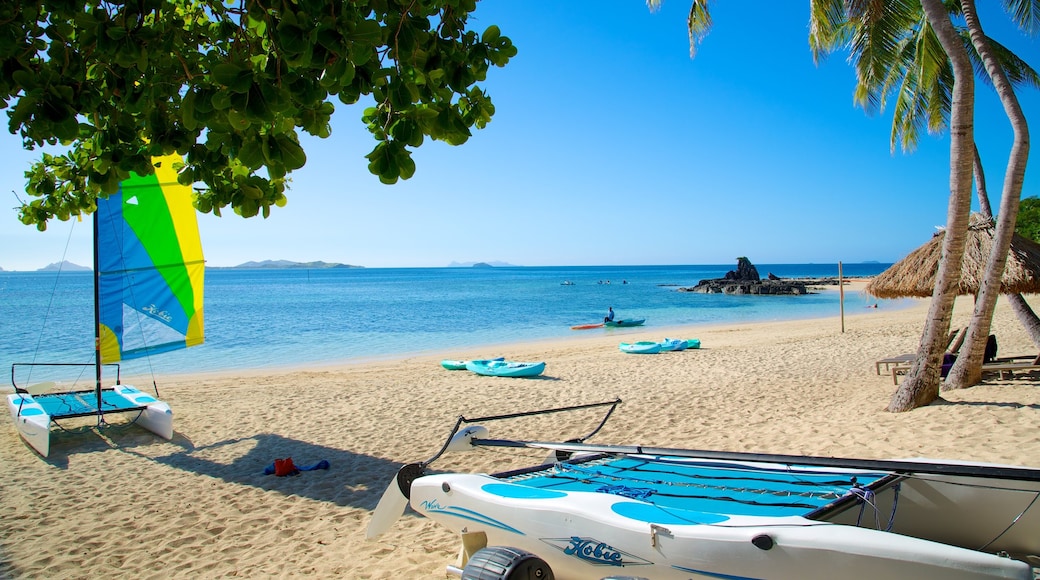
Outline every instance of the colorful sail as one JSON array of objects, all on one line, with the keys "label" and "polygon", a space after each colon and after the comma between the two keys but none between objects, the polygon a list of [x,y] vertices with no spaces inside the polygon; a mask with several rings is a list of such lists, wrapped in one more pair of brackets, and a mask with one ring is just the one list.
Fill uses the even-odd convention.
[{"label": "colorful sail", "polygon": [[177,154],[155,159],[156,172],[149,176],[133,175],[122,184],[119,192],[99,201],[97,215],[99,302],[101,361],[108,363],[198,345],[204,341],[203,306],[204,262],[191,188],[178,183],[173,164],[182,160]]}]

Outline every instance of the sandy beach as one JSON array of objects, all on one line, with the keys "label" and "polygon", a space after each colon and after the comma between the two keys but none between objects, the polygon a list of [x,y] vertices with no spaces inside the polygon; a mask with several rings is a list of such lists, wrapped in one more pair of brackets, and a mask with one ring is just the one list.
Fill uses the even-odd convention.
[{"label": "sandy beach", "polygon": [[[846,310],[844,334],[838,318],[676,329],[648,327],[618,332],[595,330],[568,340],[418,356],[397,360],[284,371],[156,377],[161,395],[174,409],[175,439],[166,442],[136,426],[53,434],[50,458],[43,459],[22,442],[9,416],[0,425],[0,578],[338,577],[347,578],[443,578],[459,547],[451,535],[409,510],[383,538],[365,540],[365,526],[384,488],[402,464],[427,458],[439,449],[458,415],[470,417],[620,399],[625,401],[592,442],[868,458],[930,457],[1037,466],[1040,462],[1040,373],[1001,380],[991,376],[975,388],[943,393],[944,401],[901,415],[883,411],[895,389],[890,374],[876,375],[874,361],[917,349],[928,305],[924,299],[909,307]],[[551,439],[584,435],[598,423],[598,411],[492,424],[492,436]],[[481,358],[502,355],[518,361],[547,361],[546,373],[538,379],[496,379],[440,368],[441,358]],[[540,454],[484,451],[439,459],[435,468],[493,472],[529,464]],[[1001,298],[994,324],[1002,357],[1037,352]],[[667,338],[700,338],[702,349],[648,356],[626,355],[617,351],[618,342]],[[303,466],[326,460],[331,468],[283,478],[264,474],[265,467],[286,456]],[[967,326],[971,298],[959,298],[953,326]]]}]

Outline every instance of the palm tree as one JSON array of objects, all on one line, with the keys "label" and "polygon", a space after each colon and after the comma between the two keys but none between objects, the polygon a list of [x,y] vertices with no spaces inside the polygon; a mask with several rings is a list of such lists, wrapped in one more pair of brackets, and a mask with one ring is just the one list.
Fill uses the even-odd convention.
[{"label": "palm tree", "polygon": [[[978,160],[973,137],[974,83],[970,58],[976,54],[965,47],[977,45],[973,38],[960,40],[947,11],[959,8],[954,2],[948,8],[940,2],[868,2],[864,0],[811,0],[810,42],[816,58],[841,46],[848,46],[856,62],[858,80],[856,98],[865,108],[883,108],[889,95],[897,95],[892,137],[893,150],[898,141],[906,151],[913,148],[923,125],[936,132],[947,125],[947,117],[952,117],[950,201],[942,261],[918,356],[906,379],[889,404],[890,411],[906,411],[938,399],[941,364],[959,277],[970,210],[972,165]],[[694,1],[688,20],[692,52],[712,26],[706,0]],[[1036,73],[1007,50],[993,42],[990,62],[1001,64],[992,68],[1011,71],[1016,82]],[[979,369],[993,307],[979,311],[979,320],[986,319],[984,334],[979,332],[983,324],[974,324],[977,345],[969,342],[968,352],[978,351]],[[1006,5],[1020,23],[1036,18],[1036,2],[1007,1]],[[988,209],[984,185],[980,183],[980,207]],[[1020,298],[1017,310],[1026,315],[1033,313]],[[1004,264],[991,262],[996,272],[997,287]],[[652,10],[659,6],[660,0],[647,0]]]},{"label": "palm tree", "polygon": [[[951,107],[950,88],[954,76],[952,66],[937,36],[931,35],[924,16],[908,2],[899,8],[875,6],[851,7],[844,2],[813,2],[812,42],[816,55],[822,49],[832,50],[846,39],[856,55],[858,77],[857,98],[864,107],[884,108],[886,98],[894,94],[896,98],[891,145],[894,150],[898,143],[905,150],[914,149],[922,125],[936,133],[944,128]],[[1024,133],[1028,150],[1028,134],[1016,127],[1015,161],[1010,164],[1000,216],[1004,230],[993,250],[984,282],[985,292],[980,292],[966,346],[960,350],[970,354],[959,358],[945,386],[975,384],[981,377],[981,365],[1000,282],[1014,225],[1025,162],[1019,142]],[[962,7],[950,2],[947,10],[965,10],[968,29],[962,36],[970,57],[976,57],[976,69],[988,72],[982,80],[992,81],[1004,100],[1006,94],[1015,99],[1011,84],[1027,83],[1037,85],[1037,73],[1005,48],[984,36],[971,1]],[[1014,295],[1010,304],[1040,346],[1040,322],[1021,296]],[[1037,3],[1011,0],[1006,6],[1020,26],[1029,28],[1037,12]],[[980,158],[973,145],[972,155],[981,211],[987,217],[991,216]],[[931,399],[934,387],[911,382],[904,389],[925,389],[929,395],[899,393],[893,400],[893,406],[898,407],[901,401]],[[1013,110],[1020,111],[1016,101],[1004,103],[1011,116]]]},{"label": "palm tree", "polygon": [[[974,135],[973,113],[974,107],[974,76],[968,54],[959,38],[948,13],[940,0],[920,0],[928,24],[952,64],[954,81],[951,96],[950,136],[950,197],[946,231],[940,265],[923,335],[916,358],[906,378],[891,399],[887,409],[892,412],[908,411],[935,401],[939,396],[940,371],[960,275],[971,202],[971,187]],[[869,9],[865,9],[859,17],[869,16]],[[869,20],[861,21],[870,25]]]},{"label": "palm tree", "polygon": [[[998,222],[983,284],[977,297],[967,340],[966,356],[960,356],[951,369],[946,381],[947,388],[960,388],[973,385],[981,381],[981,371],[986,341],[989,334],[994,309],[1015,226],[1029,149],[1029,135],[1026,121],[1007,74],[985,35],[979,22],[974,0],[962,0],[962,8],[972,44],[985,65],[986,70],[996,89],[1013,128],[1014,140],[1006,172]],[[1023,14],[1020,10],[1012,11],[1016,14]]]},{"label": "palm tree", "polygon": [[[868,6],[846,10],[848,3],[815,1],[813,5],[812,44],[815,56],[847,44],[857,58],[857,100],[866,109],[883,109],[890,95],[896,98],[891,141],[893,151],[899,144],[906,152],[915,148],[922,126],[931,132],[939,132],[946,126],[951,104],[950,92],[953,79],[951,63],[918,7],[906,2],[899,7]],[[1037,73],[1014,54],[982,33],[972,4],[965,7],[974,16],[969,21],[975,30],[965,30],[960,34],[977,71],[988,73],[981,79],[1002,87],[1000,93],[1013,95],[1011,84],[1039,84]],[[996,246],[989,273],[990,291],[978,304],[965,351],[971,355],[960,358],[946,385],[973,384],[981,377],[981,365],[1003,266],[1011,234],[1005,230],[1001,245]],[[1040,321],[1020,295],[1010,297],[1012,309],[1040,347]],[[1035,25],[1038,3],[1011,0],[1006,6],[1020,26],[1027,29]],[[981,213],[987,217],[991,216],[979,154],[973,147],[973,161]],[[1021,182],[1016,188],[1014,179],[1008,180],[1001,218],[1013,224]],[[961,6],[951,2],[946,9],[960,15]],[[1009,167],[1009,174],[1018,163],[1024,169],[1024,159]],[[992,70],[1000,72],[1000,81],[988,72]],[[981,54],[988,54],[988,67]]]}]

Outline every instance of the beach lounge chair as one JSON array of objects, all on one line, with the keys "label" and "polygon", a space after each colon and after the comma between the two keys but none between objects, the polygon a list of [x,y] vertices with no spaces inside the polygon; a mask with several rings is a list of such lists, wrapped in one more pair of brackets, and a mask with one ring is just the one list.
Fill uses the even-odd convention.
[{"label": "beach lounge chair", "polygon": [[[906,367],[916,359],[916,353],[907,353],[876,361],[876,372],[880,377],[881,373],[881,365],[885,365],[885,372],[892,372],[893,380],[898,374],[891,367]],[[949,333],[947,341],[947,353],[952,354],[956,354],[963,342],[967,331],[967,327],[954,330]],[[906,369],[902,368],[900,374],[905,374]]]},{"label": "beach lounge chair", "polygon": [[982,369],[983,373],[990,372],[998,373],[999,379],[1003,379],[1013,377],[1015,372],[1027,372],[1036,370],[1040,370],[1040,355],[1033,357],[1029,355],[1016,357],[1008,357],[996,359],[992,362],[983,364]]},{"label": "beach lounge chair", "polygon": [[876,361],[876,373],[881,376],[881,365],[885,365],[885,371],[889,372],[891,366],[904,366],[908,363],[912,362],[916,357],[916,353],[907,353],[900,355],[887,358]]},{"label": "beach lounge chair", "polygon": [[[941,376],[945,378],[955,362],[959,349],[963,344],[967,331],[967,327],[960,330],[952,332],[948,341],[948,348],[944,356]],[[890,369],[891,374],[894,384],[898,385],[898,377],[908,372],[916,354],[912,354],[907,361],[893,364]],[[995,335],[988,335],[984,356],[984,363],[994,362],[1001,359],[996,359],[997,349],[997,343]]]}]

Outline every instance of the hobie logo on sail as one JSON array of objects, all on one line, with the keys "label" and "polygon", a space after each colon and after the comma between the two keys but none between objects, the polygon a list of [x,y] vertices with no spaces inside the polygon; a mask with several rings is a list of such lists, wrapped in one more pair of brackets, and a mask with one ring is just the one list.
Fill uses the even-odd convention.
[{"label": "hobie logo on sail", "polygon": [[542,541],[566,554],[594,564],[613,566],[646,565],[651,563],[646,560],[625,552],[594,538],[573,536],[568,538],[543,538]]},{"label": "hobie logo on sail", "polygon": [[172,321],[172,317],[168,311],[160,310],[154,303],[150,305],[143,308],[142,309],[143,312],[149,314],[166,322]]}]

